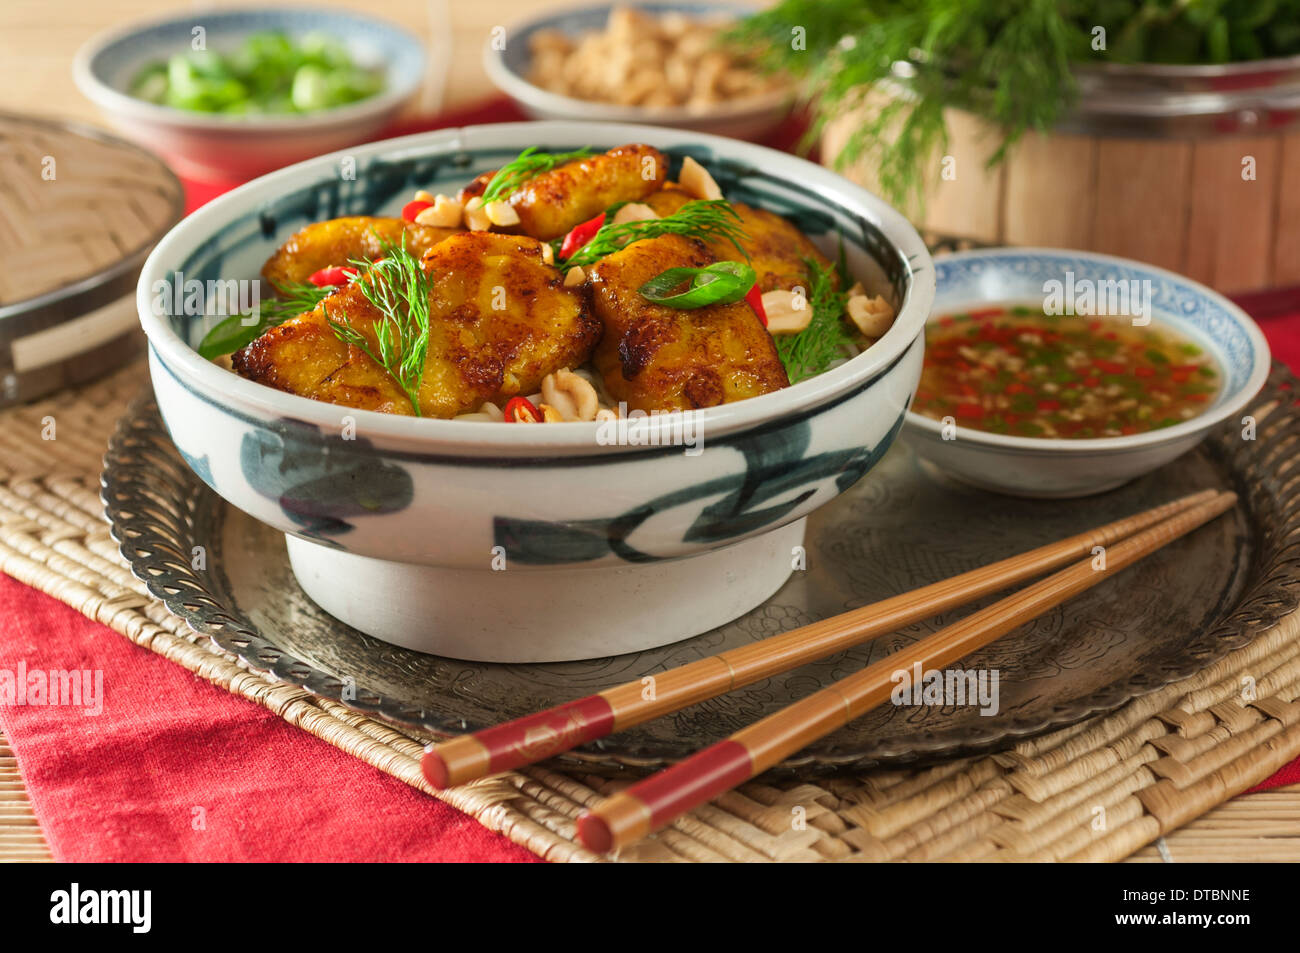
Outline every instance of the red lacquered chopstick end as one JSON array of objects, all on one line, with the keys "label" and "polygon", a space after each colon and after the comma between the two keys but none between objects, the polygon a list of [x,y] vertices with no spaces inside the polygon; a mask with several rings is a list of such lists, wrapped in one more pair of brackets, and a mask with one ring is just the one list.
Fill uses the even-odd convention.
[{"label": "red lacquered chopstick end", "polygon": [[578,839],[587,849],[593,852],[603,854],[613,849],[613,834],[608,824],[600,817],[589,811],[579,816],[577,823]]},{"label": "red lacquered chopstick end", "polygon": [[448,765],[436,750],[429,748],[424,751],[421,761],[422,772],[427,782],[435,789],[442,790],[452,786]]}]

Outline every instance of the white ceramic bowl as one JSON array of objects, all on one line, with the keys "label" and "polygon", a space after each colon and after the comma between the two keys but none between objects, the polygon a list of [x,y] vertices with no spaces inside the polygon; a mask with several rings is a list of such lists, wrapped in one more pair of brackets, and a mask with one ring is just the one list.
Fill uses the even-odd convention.
[{"label": "white ceramic bowl", "polygon": [[[422,43],[403,29],[373,17],[341,10],[288,7],[260,9],[200,10],[118,28],[91,39],[75,54],[73,76],[80,90],[124,136],[163,156],[182,175],[211,179],[245,179],[300,160],[366,141],[389,125],[424,80],[426,65]],[[202,26],[208,50],[234,50],[248,35],[265,30],[280,30],[293,37],[320,31],[343,42],[356,62],[386,68],[386,87],[376,96],[334,109],[294,116],[225,116],[188,111],[144,101],[126,92],[140,68],[190,48],[193,28]]]},{"label": "white ceramic bowl", "polygon": [[[491,36],[483,48],[483,65],[491,81],[532,118],[653,124],[757,141],[776,128],[790,111],[794,94],[782,91],[713,106],[703,110],[674,107],[652,108],[584,100],[549,91],[527,80],[531,58],[529,39],[540,30],[555,30],[572,36],[603,29],[612,9],[622,4],[606,3],[539,15],[505,29],[505,48]],[[738,18],[759,9],[750,3],[716,1],[699,3],[669,2],[635,3],[632,8],[652,14],[681,13],[695,18],[727,13]]]},{"label": "white ceramic bowl", "polygon": [[1263,386],[1270,368],[1269,346],[1257,325],[1235,304],[1199,283],[1157,267],[1130,260],[1082,251],[1039,248],[1007,248],[962,252],[935,259],[937,289],[932,318],[1003,304],[1042,304],[1047,281],[1063,282],[1072,274],[1075,288],[1084,288],[1080,282],[1130,281],[1149,282],[1150,295],[1152,325],[1165,325],[1188,338],[1212,355],[1221,371],[1221,388],[1215,400],[1202,414],[1166,428],[1127,436],[1092,439],[1049,439],[994,434],[965,427],[947,428],[935,419],[909,411],[905,433],[919,455],[949,475],[982,488],[1025,497],[1078,497],[1110,490],[1167,463],[1194,447],[1217,425],[1230,420],[1245,427],[1236,417]]},{"label": "white ceramic bowl", "polygon": [[[880,200],[825,169],[786,154],[718,137],[647,127],[552,122],[505,124],[439,131],[352,149],[356,180],[339,178],[339,156],[323,157],[268,175],[207,204],[166,235],[143,267],[138,300],[158,405],[176,445],[198,475],[230,503],[287,534],[293,568],[306,592],[333,615],[379,638],[436,654],[495,661],[535,661],[599,657],[665,644],[724,624],[770,596],[790,575],[806,516],[860,479],[894,441],[919,376],[934,281],[928,252],[912,226]],[[528,426],[400,417],[321,403],[253,383],[199,357],[193,346],[218,318],[184,314],[168,291],[192,280],[255,278],[265,257],[297,228],[332,215],[396,213],[417,187],[446,192],[532,146],[551,151],[651,142],[673,157],[672,175],[687,154],[711,170],[726,195],[791,216],[824,249],[835,254],[842,236],[850,270],[898,304],[898,321],[876,345],[838,368],[788,389],[684,416],[679,413],[653,418],[640,445],[603,445],[596,422]],[[703,452],[689,453],[671,439],[690,420],[703,438]]]}]

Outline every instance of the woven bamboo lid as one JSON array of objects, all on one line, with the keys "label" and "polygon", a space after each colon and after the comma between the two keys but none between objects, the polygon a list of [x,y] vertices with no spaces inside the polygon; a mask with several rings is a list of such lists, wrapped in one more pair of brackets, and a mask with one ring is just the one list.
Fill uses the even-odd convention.
[{"label": "woven bamboo lid", "polygon": [[0,247],[5,251],[5,267],[0,270],[0,405],[26,399],[104,371],[138,350],[140,335],[134,323],[133,292],[143,260],[156,242],[181,216],[185,201],[180,183],[162,161],[135,146],[88,127],[11,114],[0,114]]}]

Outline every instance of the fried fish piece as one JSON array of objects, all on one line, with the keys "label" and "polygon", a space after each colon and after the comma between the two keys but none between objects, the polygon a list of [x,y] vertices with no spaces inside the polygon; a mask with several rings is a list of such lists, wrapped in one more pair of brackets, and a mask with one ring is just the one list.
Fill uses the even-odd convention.
[{"label": "fried fish piece", "polygon": [[[639,200],[659,189],[665,180],[668,163],[662,151],[643,144],[628,144],[588,158],[567,163],[528,179],[510,197],[509,204],[519,216],[520,224],[509,229],[544,241],[563,236],[574,227],[596,216],[615,203]],[[461,202],[483,194],[496,170],[480,175],[460,192]]]},{"label": "fried fish piece", "polygon": [[[447,418],[479,408],[486,400],[500,404],[513,396],[537,392],[545,375],[586,362],[601,331],[582,290],[563,287],[563,274],[542,260],[542,245],[532,238],[484,232],[454,234],[425,253],[421,266],[432,278],[429,345],[418,399],[422,416]],[[345,406],[397,414],[414,414],[409,398],[388,373],[361,349],[338,340],[326,318],[347,323],[363,334],[377,354],[373,327],[381,314],[361,293],[362,276],[329,297],[316,309],[271,329],[233,356],[233,368],[243,376],[287,392]]]},{"label": "fried fish piece", "polygon": [[350,216],[310,224],[291,236],[268,260],[262,268],[262,276],[275,287],[304,282],[315,272],[328,267],[346,265],[354,259],[374,260],[382,255],[383,241],[400,245],[405,232],[406,246],[418,258],[439,242],[461,230],[423,226],[390,217]]},{"label": "fried fish piece", "polygon": [[[750,256],[749,264],[754,268],[761,291],[790,290],[797,286],[808,289],[811,277],[803,260],[809,257],[831,273],[832,280],[839,284],[831,263],[795,225],[779,215],[738,202],[730,202],[731,207],[740,215],[740,225],[748,236],[741,243]],[[694,197],[673,184],[641,200],[663,218],[674,213]],[[727,240],[709,243],[709,250],[722,260],[743,261],[735,246]]]},{"label": "fried fish piece", "polygon": [[772,339],[748,304],[742,301],[687,310],[675,309],[646,300],[637,291],[645,282],[671,267],[703,267],[717,260],[699,240],[673,234],[634,242],[588,269],[593,308],[605,327],[593,359],[609,393],[632,408],[646,411],[701,408],[749,398],[787,387],[790,382]]}]

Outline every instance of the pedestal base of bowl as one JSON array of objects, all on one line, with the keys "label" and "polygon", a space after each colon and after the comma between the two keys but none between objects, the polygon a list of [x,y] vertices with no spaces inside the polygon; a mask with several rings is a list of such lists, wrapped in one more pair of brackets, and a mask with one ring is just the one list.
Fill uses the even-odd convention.
[{"label": "pedestal base of bowl", "polygon": [[291,536],[286,537],[292,570],[306,594],[334,617],[373,637],[421,652],[474,661],[513,663],[570,661],[637,652],[689,638],[729,622],[761,603],[779,589],[792,572],[793,548],[803,543],[806,520],[802,519],[764,535],[702,554],[668,561],[593,568],[467,570],[387,561],[353,554]]}]

